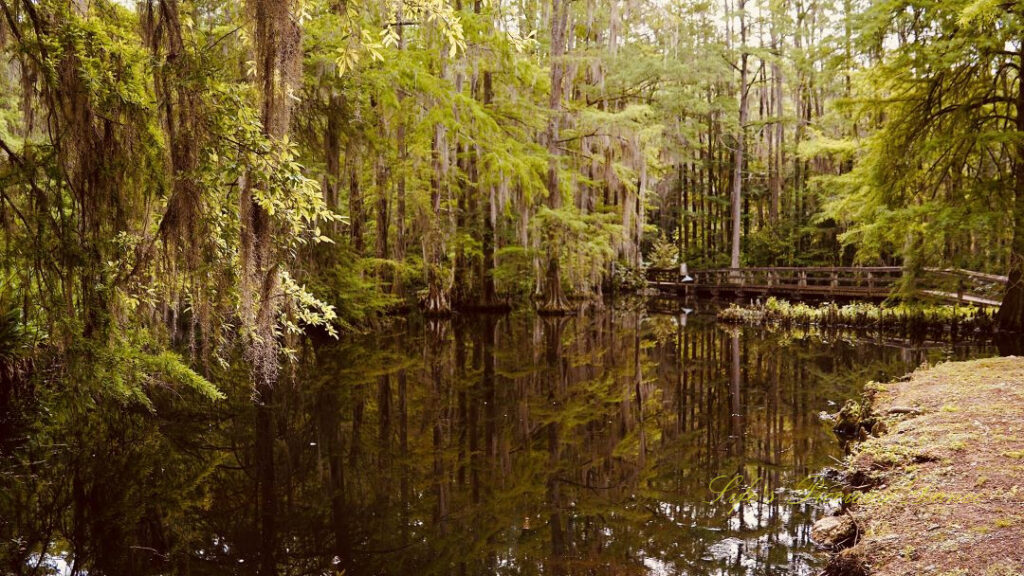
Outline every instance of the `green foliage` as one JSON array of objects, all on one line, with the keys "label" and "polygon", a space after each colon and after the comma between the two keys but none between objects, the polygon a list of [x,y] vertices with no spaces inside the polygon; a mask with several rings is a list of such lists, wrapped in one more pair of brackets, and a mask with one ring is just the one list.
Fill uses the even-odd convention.
[{"label": "green foliage", "polygon": [[138,381],[154,385],[191,390],[204,398],[211,400],[219,400],[224,398],[224,394],[213,384],[191,369],[185,361],[178,354],[168,351],[163,351],[153,354],[146,353],[141,351],[135,351],[120,358],[127,363],[121,365],[126,370],[138,370],[133,376],[138,377]]},{"label": "green foliage", "polygon": [[[321,312],[317,318],[317,309],[313,309],[313,321],[305,321],[306,325],[323,326],[331,333],[334,329],[332,324],[337,324],[340,329],[349,332],[364,332],[373,327],[372,321],[401,303],[401,299],[382,291],[379,283],[371,273],[373,261],[356,263],[351,260],[344,260],[319,273],[312,291],[324,302],[329,302],[331,306],[329,318]],[[408,275],[408,271],[394,268],[393,273]],[[381,262],[391,269],[391,262]],[[359,270],[363,266],[367,267]]]},{"label": "green foliage", "polygon": [[45,338],[36,327],[24,324],[20,310],[15,308],[9,308],[0,312],[0,365],[9,366],[16,365],[22,360],[31,356]]},{"label": "green foliage", "polygon": [[574,208],[551,209],[541,206],[532,222],[541,237],[546,239],[544,251],[559,258],[567,285],[579,295],[585,295],[595,290],[602,280],[603,274],[615,257],[613,242],[621,229],[612,214],[585,214]]},{"label": "green foliage", "polygon": [[612,286],[614,290],[622,292],[641,292],[647,285],[646,276],[642,268],[618,265],[615,269],[612,279]]},{"label": "green foliage", "polygon": [[197,398],[211,401],[222,400],[225,396],[214,384],[193,370],[181,356],[171,351],[160,350],[145,333],[137,332],[122,335],[104,347],[88,344],[88,349],[78,351],[68,356],[67,381],[97,394],[97,398],[112,398],[125,405],[151,411],[155,410],[151,398],[158,388],[171,390],[176,394],[193,393]]},{"label": "green foliage", "polygon": [[651,267],[660,268],[673,268],[679,265],[678,232],[675,239],[667,240],[664,233],[660,233],[652,244],[651,248],[647,256],[647,261]]},{"label": "green foliage", "polygon": [[[911,35],[916,40],[895,42],[882,59],[859,80],[858,115],[875,120],[876,129],[860,139],[852,171],[820,180],[826,190],[823,217],[833,218],[848,229],[838,238],[846,245],[856,249],[858,262],[900,259],[918,266],[954,266],[1003,273],[1015,225],[1013,213],[1005,208],[1013,198],[1015,150],[1015,96],[1010,87],[1016,77],[1017,57],[1003,48],[1019,38],[1021,15],[986,1],[933,2],[924,0],[907,3],[876,2],[864,17],[864,40]],[[824,140],[825,151],[849,157],[850,147],[846,141],[838,147]],[[983,229],[985,249],[978,247]]]},{"label": "green foliage", "polygon": [[[333,335],[374,326],[421,295],[438,308],[528,301],[547,289],[548,261],[558,262],[559,293],[581,299],[597,297],[605,286],[642,291],[644,258],[656,267],[723,267],[730,262],[734,178],[739,174],[742,265],[902,263],[913,269],[953,266],[1000,273],[1009,259],[1014,222],[1008,211],[1018,146],[1013,89],[1021,66],[1007,48],[1020,38],[1021,14],[987,0],[788,4],[753,0],[743,13],[728,3],[642,1],[629,6],[568,3],[569,38],[557,39],[549,10],[540,4],[407,0],[285,3],[297,42],[290,52],[256,62],[264,43],[256,12],[233,5],[160,2],[136,11],[107,0],[82,4],[7,0],[0,51],[9,64],[0,75],[0,267],[25,327],[44,335],[58,358],[89,340],[105,351],[120,333],[147,333],[147,354],[188,350],[189,362],[204,366],[233,357],[239,342],[270,342],[268,356],[296,344],[311,327]],[[115,378],[121,391],[141,390],[139,374]],[[257,338],[252,302],[270,303]],[[741,87],[736,74],[742,61],[753,73]],[[912,298],[918,287],[910,273],[901,295]],[[274,111],[287,111],[288,122],[274,123]],[[268,246],[250,245],[265,234]]]},{"label": "green foliage", "polygon": [[522,300],[527,298],[535,291],[534,268],[535,256],[530,250],[517,246],[510,246],[498,250],[496,255],[498,263],[494,271],[494,279],[500,292]]}]

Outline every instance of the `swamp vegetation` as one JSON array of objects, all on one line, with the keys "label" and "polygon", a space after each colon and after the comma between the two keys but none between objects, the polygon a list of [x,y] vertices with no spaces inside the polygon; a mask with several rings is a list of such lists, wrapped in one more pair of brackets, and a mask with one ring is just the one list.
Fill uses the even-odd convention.
[{"label": "swamp vegetation", "polygon": [[[778,326],[783,328],[819,326],[824,330],[850,330],[869,331],[908,338],[927,338],[958,341],[973,339],[989,340],[995,327],[996,317],[990,309],[969,306],[935,305],[877,305],[865,303],[850,303],[842,305],[832,302],[816,305],[788,302],[769,297],[765,302],[743,307],[733,304],[718,311],[716,315],[720,321],[730,324],[745,324],[759,326]],[[1000,348],[1012,354],[1015,347],[1008,342],[999,342]]]}]

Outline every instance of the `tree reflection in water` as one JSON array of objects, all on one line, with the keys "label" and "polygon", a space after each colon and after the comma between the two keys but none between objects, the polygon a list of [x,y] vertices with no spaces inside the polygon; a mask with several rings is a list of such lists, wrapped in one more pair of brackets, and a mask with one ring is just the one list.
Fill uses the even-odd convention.
[{"label": "tree reflection in water", "polygon": [[[763,496],[794,485],[838,457],[836,441],[818,415],[857,395],[864,381],[899,376],[924,361],[941,359],[950,350],[886,346],[877,342],[725,328],[690,318],[610,311],[579,318],[476,317],[418,322],[390,332],[307,349],[265,405],[251,402],[244,375],[228,369],[218,378],[233,400],[212,408],[170,391],[154,391],[156,416],[95,400],[85,386],[75,395],[41,392],[31,400],[5,400],[0,468],[0,573],[41,574],[55,571],[101,574],[540,574],[810,574],[817,565],[807,535],[817,507],[764,498],[735,506],[713,500],[709,485],[717,476],[739,474]],[[993,353],[989,349],[960,349],[956,357]]]}]

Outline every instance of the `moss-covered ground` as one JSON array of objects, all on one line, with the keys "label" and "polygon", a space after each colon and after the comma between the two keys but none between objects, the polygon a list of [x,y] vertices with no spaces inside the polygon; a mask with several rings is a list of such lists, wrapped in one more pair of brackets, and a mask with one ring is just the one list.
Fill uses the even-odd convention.
[{"label": "moss-covered ground", "polygon": [[850,509],[861,536],[858,543],[833,560],[832,574],[911,575],[957,575],[1024,576],[1024,358],[1007,357],[943,364],[916,372],[906,381],[874,386],[873,410],[884,419],[886,432],[857,445],[849,463],[851,484],[859,484],[866,491]]}]

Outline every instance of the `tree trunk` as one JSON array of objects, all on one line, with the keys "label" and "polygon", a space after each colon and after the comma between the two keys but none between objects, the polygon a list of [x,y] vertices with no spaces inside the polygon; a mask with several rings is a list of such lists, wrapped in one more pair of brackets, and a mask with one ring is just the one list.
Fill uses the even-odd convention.
[{"label": "tree trunk", "polygon": [[[277,379],[279,346],[274,329],[279,304],[278,291],[278,266],[273,248],[274,222],[268,213],[255,201],[248,178],[241,199],[241,249],[245,272],[242,276],[242,318],[253,334],[248,340],[247,353],[253,372],[254,386],[258,392],[272,388]],[[301,30],[292,14],[291,0],[251,0],[256,30],[257,79],[262,99],[261,117],[265,136],[274,141],[282,140],[288,133],[291,115],[291,99],[287,93],[301,81]]]},{"label": "tree trunk", "polygon": [[[457,172],[460,176],[456,202],[455,219],[456,238],[460,232],[474,234],[475,230],[467,230],[467,223],[473,221],[471,203],[477,192],[473,170],[470,159],[471,147],[467,144],[456,142],[453,147],[456,155],[455,164]],[[474,289],[469,255],[467,255],[464,242],[456,240],[454,244],[453,283],[451,294],[451,300],[454,306],[462,307],[471,301],[470,296]],[[456,91],[461,93],[461,75],[457,85]]]},{"label": "tree trunk", "polygon": [[[562,209],[562,200],[559,182],[560,154],[558,139],[561,116],[562,94],[565,66],[563,59],[565,52],[569,2],[565,0],[552,0],[550,20],[551,50],[551,89],[549,101],[550,116],[547,131],[547,143],[549,158],[547,181],[548,197],[548,207],[553,210]],[[547,246],[549,251],[542,300],[538,309],[541,313],[554,314],[563,314],[569,310],[569,304],[563,292],[559,258],[561,250],[561,235],[556,229],[548,229],[546,236]]]},{"label": "tree trunk", "polygon": [[[279,343],[275,333],[279,305],[278,266],[272,242],[276,226],[269,214],[255,201],[250,179],[246,179],[241,198],[241,248],[243,267],[241,292],[243,296],[241,316],[251,335],[246,338],[246,357],[250,364],[253,383],[257,396],[258,435],[256,450],[261,543],[259,574],[264,575],[276,573],[276,509],[273,443],[275,436],[271,394],[277,380]],[[293,13],[294,6],[291,0],[250,0],[250,9],[254,16],[257,77],[262,103],[261,116],[265,137],[278,142],[288,135],[291,116],[291,99],[288,93],[301,82],[301,30]]]},{"label": "tree trunk", "polygon": [[748,57],[746,50],[746,38],[747,34],[745,12],[746,0],[739,0],[738,6],[740,22],[740,96],[739,123],[737,135],[737,146],[734,156],[734,167],[731,204],[732,212],[732,230],[730,267],[735,270],[740,267],[741,238],[742,226],[742,199],[743,171],[745,159],[746,135],[746,127],[749,115],[749,100],[747,91],[748,71],[747,67]]},{"label": "tree trunk", "polygon": [[[375,254],[378,259],[385,260],[389,258],[389,246],[388,241],[390,216],[389,205],[390,170],[388,166],[385,152],[383,148],[376,151],[374,162],[375,166],[375,186],[377,195],[376,202],[376,231]],[[379,125],[381,132],[385,134],[389,132],[385,116],[384,106],[377,102],[375,107],[378,111]],[[382,276],[386,281],[387,274],[382,272]]]},{"label": "tree trunk", "polygon": [[357,255],[362,255],[364,247],[363,236],[363,225],[364,219],[363,202],[359,176],[359,161],[357,145],[351,139],[346,149],[346,161],[349,184],[349,202],[350,235],[353,249]]},{"label": "tree trunk", "polygon": [[[339,191],[341,176],[340,155],[341,151],[340,144],[343,108],[341,95],[331,95],[328,102],[326,130],[324,137],[324,148],[326,168],[324,180],[324,197],[327,207],[332,210],[336,210],[338,206]],[[332,228],[336,233],[336,227],[332,224]]]},{"label": "tree trunk", "polygon": [[[406,229],[406,169],[408,156],[406,142],[405,110],[403,105],[405,98],[402,90],[398,90],[399,111],[397,115],[396,140],[397,163],[398,167],[395,194],[395,229],[394,258],[399,265],[404,264],[407,250]],[[396,273],[393,280],[392,291],[395,295],[402,296],[404,288],[401,281],[402,273]],[[405,45],[404,27],[398,26],[398,51],[404,51]],[[402,22],[402,13],[400,9],[396,14],[396,21]]]},{"label": "tree trunk", "polygon": [[450,300],[443,273],[443,260],[445,255],[441,227],[441,203],[443,179],[443,161],[441,151],[444,146],[444,128],[439,124],[435,126],[432,149],[432,167],[430,187],[431,191],[429,213],[425,215],[427,222],[423,240],[424,261],[426,268],[426,278],[428,293],[424,311],[431,315],[445,315],[451,312]]},{"label": "tree trunk", "polygon": [[385,164],[381,160],[377,167],[378,194],[377,203],[377,223],[376,256],[381,259],[389,259],[389,254],[388,237],[389,231],[388,184],[387,169]]},{"label": "tree trunk", "polygon": [[772,179],[770,187],[770,199],[769,218],[772,224],[778,224],[780,217],[780,202],[784,181],[783,167],[784,163],[785,127],[783,122],[784,110],[782,69],[780,62],[782,52],[781,43],[777,37],[775,17],[773,12],[771,32],[771,39],[773,51],[773,60],[771,65],[772,85],[772,111],[774,130],[772,157],[770,161],[772,169]]},{"label": "tree trunk", "polygon": [[[483,212],[482,254],[480,275],[482,283],[479,305],[483,308],[492,308],[498,305],[494,279],[494,273],[496,265],[495,250],[495,237],[497,218],[497,210],[496,193],[494,184],[489,184],[487,199]],[[486,70],[483,74],[483,103],[485,108],[490,105],[493,97],[492,73]]]},{"label": "tree trunk", "polygon": [[[1010,262],[1007,288],[997,318],[1000,330],[1018,332],[1024,330],[1024,143],[1018,142],[1016,146],[1014,200],[1012,213],[1013,221],[1013,237],[1010,249]],[[1018,89],[1016,107],[1016,127],[1018,136],[1024,134],[1024,82],[1018,82]],[[1024,50],[1020,56],[1020,63],[1024,66]]]},{"label": "tree trunk", "polygon": [[1017,158],[1015,196],[1013,210],[1013,237],[1010,253],[1010,263],[1007,288],[997,318],[1000,330],[1019,332],[1024,330],[1024,146],[1018,145],[1017,150]]}]

